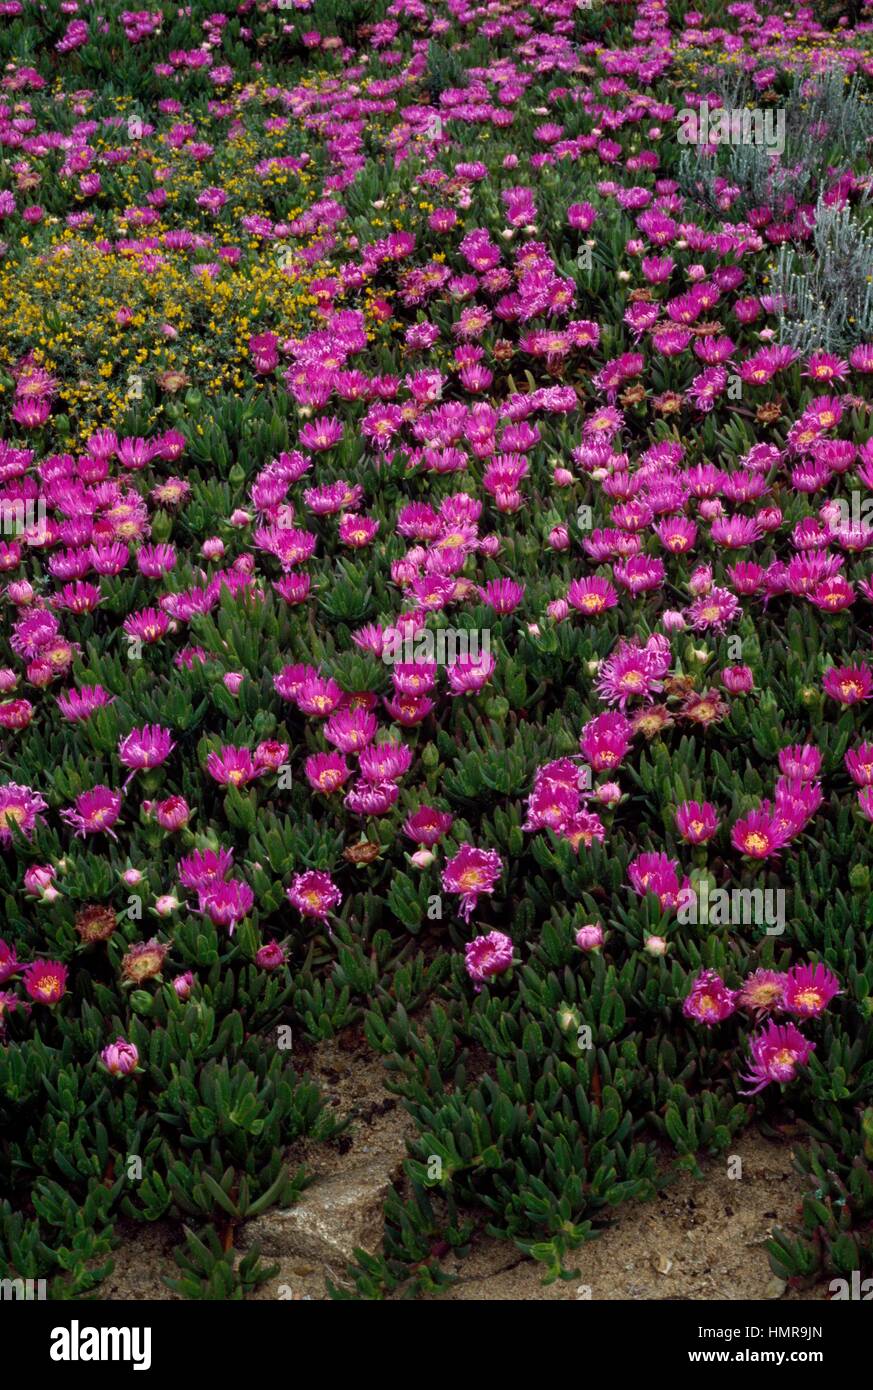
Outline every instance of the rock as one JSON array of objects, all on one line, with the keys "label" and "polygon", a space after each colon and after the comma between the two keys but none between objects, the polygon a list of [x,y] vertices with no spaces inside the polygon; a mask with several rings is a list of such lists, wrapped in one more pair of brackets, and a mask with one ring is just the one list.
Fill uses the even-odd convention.
[{"label": "rock", "polygon": [[314,1262],[344,1265],[353,1259],[353,1249],[360,1247],[372,1253],[379,1249],[383,1232],[383,1205],[391,1182],[399,1167],[398,1155],[381,1153],[370,1156],[367,1162],[333,1175],[316,1180],[303,1194],[301,1201],[288,1209],[275,1209],[249,1223],[240,1234],[240,1243],[247,1247],[257,1242],[264,1258],[293,1257]]}]

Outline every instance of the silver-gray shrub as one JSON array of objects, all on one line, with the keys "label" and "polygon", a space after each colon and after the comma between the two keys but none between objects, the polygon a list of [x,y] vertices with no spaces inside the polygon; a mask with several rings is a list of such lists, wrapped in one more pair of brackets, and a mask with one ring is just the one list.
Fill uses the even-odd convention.
[{"label": "silver-gray shrub", "polygon": [[782,245],[772,283],[773,294],[780,306],[779,342],[798,349],[819,348],[830,351],[842,351],[873,337],[873,235],[869,202],[856,209],[826,205],[819,197],[811,244],[799,251],[786,244]]}]

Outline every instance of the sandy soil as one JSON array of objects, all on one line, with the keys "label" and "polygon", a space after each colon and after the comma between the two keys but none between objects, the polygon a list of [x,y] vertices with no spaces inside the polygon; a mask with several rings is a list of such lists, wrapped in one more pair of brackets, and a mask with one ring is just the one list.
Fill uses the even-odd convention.
[{"label": "sandy soil", "polygon": [[[804,1180],[793,1167],[791,1141],[748,1132],[736,1142],[733,1152],[742,1159],[742,1176],[731,1178],[726,1157],[703,1161],[704,1179],[683,1173],[653,1201],[622,1206],[610,1227],[576,1253],[579,1276],[547,1286],[542,1283],[543,1269],[510,1246],[479,1233],[465,1259],[447,1255],[442,1266],[459,1280],[443,1297],[453,1300],[650,1300],[823,1299],[827,1286],[788,1291],[770,1270],[765,1243],[774,1228],[796,1229]],[[321,1190],[335,1192],[345,1178],[372,1172],[376,1180],[363,1199],[371,1203],[377,1221],[384,1187],[398,1176],[412,1124],[399,1102],[384,1090],[382,1063],[350,1042],[335,1041],[315,1049],[305,1063],[321,1085],[330,1105],[350,1119],[349,1129],[330,1144],[301,1142],[290,1153],[292,1163],[304,1163],[328,1184]],[[114,1273],[102,1288],[105,1299],[173,1298],[161,1275],[177,1273],[172,1257],[178,1227],[162,1222],[148,1228],[125,1226]],[[279,1273],[256,1293],[257,1299],[325,1299],[325,1278],[341,1285],[345,1280],[343,1259],[292,1253],[278,1257]],[[319,1203],[318,1182],[306,1192],[304,1202]]]}]

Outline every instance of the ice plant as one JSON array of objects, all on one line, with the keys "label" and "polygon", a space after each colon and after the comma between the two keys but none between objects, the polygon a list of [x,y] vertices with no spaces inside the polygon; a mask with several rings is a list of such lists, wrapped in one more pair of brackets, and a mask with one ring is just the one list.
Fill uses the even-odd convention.
[{"label": "ice plant", "polygon": [[328,916],[342,901],[342,895],[329,874],[321,871],[311,870],[295,876],[285,893],[292,905],[305,917],[326,920]]},{"label": "ice plant", "polygon": [[683,1002],[682,1011],[687,1018],[712,1027],[726,1019],[735,1011],[737,1000],[737,992],[727,987],[716,971],[704,969],[696,978]]},{"label": "ice plant", "polygon": [[817,1045],[805,1038],[793,1024],[780,1024],[770,1021],[761,1032],[752,1036],[749,1043],[750,1053],[749,1071],[744,1078],[749,1088],[742,1094],[755,1095],[772,1083],[787,1084],[795,1079],[798,1068],[806,1064]]},{"label": "ice plant", "polygon": [[464,841],[459,848],[458,853],[448,861],[442,873],[441,880],[444,891],[460,894],[460,915],[468,922],[476,906],[480,895],[493,893],[495,884],[502,871],[502,861],[495,851],[481,850]]},{"label": "ice plant", "polygon": [[125,786],[129,783],[135,772],[159,766],[165,762],[175,746],[170,730],[157,725],[146,725],[139,729],[135,729],[119,740],[118,755],[122,764],[130,770]]},{"label": "ice plant", "polygon": [[119,1036],[114,1043],[109,1044],[100,1052],[100,1059],[109,1074],[113,1076],[128,1076],[137,1069],[139,1061],[139,1054],[136,1046]]},{"label": "ice plant", "polygon": [[[0,0],[0,760],[0,1070],[4,1071],[0,1264],[47,1274],[50,1298],[94,1298],[122,1208],[110,1201],[134,1127],[143,1170],[123,1214],[197,1226],[177,1252],[181,1294],[247,1296],[263,1279],[257,1259],[228,1261],[228,1222],[300,1195],[285,1155],[302,1145],[313,1171],[336,1130],[322,1068],[300,1071],[300,1054],[338,1038],[354,1076],[375,1048],[410,1113],[411,1173],[390,1202],[387,1245],[347,1272],[350,1293],[369,1299],[439,1287],[441,1251],[466,1248],[462,1214],[441,1202],[437,1242],[422,1198],[425,1159],[440,1153],[491,1223],[560,1273],[579,1230],[656,1182],[666,1136],[686,1162],[751,1116],[740,1089],[795,1079],[780,1101],[819,1188],[796,1232],[771,1252],[787,1280],[873,1262],[862,1159],[873,1155],[867,1100],[873,850],[873,500],[869,5],[621,4],[404,0],[135,9]],[[758,128],[763,110],[785,119],[778,153]],[[83,1125],[98,1154],[82,1164]]]},{"label": "ice plant", "polygon": [[74,808],[66,808],[60,812],[61,818],[74,828],[77,836],[106,833],[113,839],[118,839],[113,829],[120,813],[122,798],[121,794],[104,785],[98,785],[90,790],[82,793],[75,799]]},{"label": "ice plant", "polygon": [[9,845],[13,842],[13,827],[25,836],[30,836],[36,824],[38,815],[47,809],[47,804],[41,796],[29,787],[10,782],[0,786],[0,844]]},{"label": "ice plant", "polygon": [[66,991],[68,975],[68,968],[60,962],[48,960],[38,960],[26,966],[23,973],[24,986],[31,999],[38,1003],[52,1005],[59,1003]]},{"label": "ice plant", "polygon": [[513,942],[507,935],[498,931],[493,931],[485,935],[475,938],[465,946],[465,967],[468,975],[473,980],[476,992],[480,991],[484,982],[507,971],[511,967],[513,959]]},{"label": "ice plant", "polygon": [[786,1011],[799,1018],[813,1018],[819,1016],[835,996],[842,993],[837,978],[822,963],[813,965],[803,964],[792,967],[785,978],[783,1006]]}]

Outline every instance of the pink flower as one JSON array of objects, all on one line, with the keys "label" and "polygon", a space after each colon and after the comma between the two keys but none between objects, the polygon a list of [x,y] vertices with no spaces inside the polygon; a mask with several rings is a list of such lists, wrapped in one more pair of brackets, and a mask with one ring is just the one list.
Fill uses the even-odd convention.
[{"label": "pink flower", "polygon": [[814,965],[805,964],[792,967],[785,978],[784,1007],[786,1011],[801,1018],[816,1017],[822,1013],[832,998],[842,993],[838,980],[821,962]]},{"label": "pink flower", "polygon": [[511,967],[513,959],[513,943],[507,935],[498,931],[493,931],[486,935],[475,938],[465,946],[465,966],[468,974],[475,983],[475,989],[477,993],[481,990],[482,983],[488,979],[503,973]]},{"label": "pink flower", "polygon": [[180,975],[175,977],[171,983],[176,996],[183,1001],[187,1000],[190,996],[194,981],[193,972],[187,971]]},{"label": "pink flower", "polygon": [[642,897],[651,892],[658,897],[662,912],[668,908],[675,909],[679,903],[680,895],[687,885],[687,879],[680,884],[678,873],[678,861],[671,859],[665,853],[642,853],[628,864],[628,878],[636,893]]},{"label": "pink flower", "polygon": [[47,803],[29,787],[10,782],[0,787],[0,844],[9,846],[13,841],[13,827],[29,838],[34,828],[38,814],[47,809]]},{"label": "pink flower", "polygon": [[118,749],[119,761],[131,770],[125,785],[129,782],[136,771],[149,769],[161,765],[169,756],[175,746],[170,730],[158,725],[146,725],[139,729],[135,729],[119,740]]},{"label": "pink flower", "polygon": [[823,678],[823,688],[826,694],[847,707],[868,699],[873,693],[873,674],[866,662],[859,665],[828,669]]},{"label": "pink flower", "polygon": [[620,765],[631,745],[631,724],[622,714],[617,712],[607,712],[596,717],[584,726],[580,739],[580,749],[586,760],[595,772],[613,771]]},{"label": "pink flower", "polygon": [[403,825],[403,833],[416,843],[429,848],[434,846],[450,829],[453,822],[453,815],[423,805],[414,813],[408,816]]},{"label": "pink flower", "polygon": [[58,1003],[65,993],[68,971],[66,966],[56,961],[35,961],[25,967],[23,978],[26,991],[35,1002],[51,1005]]},{"label": "pink flower", "polygon": [[734,694],[743,694],[751,691],[754,684],[754,678],[753,673],[747,665],[738,665],[726,668],[721,671],[721,677],[722,683],[728,692]]},{"label": "pink flower", "polygon": [[751,1063],[748,1075],[742,1079],[755,1085],[741,1094],[754,1095],[773,1082],[784,1084],[795,1079],[798,1067],[806,1064],[816,1045],[808,1041],[793,1024],[778,1025],[771,1021],[763,1031],[753,1036],[750,1041]]},{"label": "pink flower", "polygon": [[588,952],[595,950],[602,946],[604,939],[603,927],[599,924],[586,924],[579,929],[575,936],[576,946],[581,950]]},{"label": "pink flower", "polygon": [[758,809],[737,820],[731,830],[731,839],[734,847],[743,854],[755,859],[775,858],[791,837],[790,833],[772,816],[762,809]]},{"label": "pink flower", "polygon": [[677,806],[676,818],[677,828],[683,839],[690,844],[703,844],[712,838],[718,828],[718,818],[714,807],[708,802],[701,803],[689,801],[681,803]]},{"label": "pink flower", "polygon": [[711,970],[704,970],[699,973],[683,1003],[683,1013],[686,1017],[711,1027],[727,1018],[736,1010],[736,992],[729,989],[717,973]]},{"label": "pink flower", "polygon": [[465,842],[461,845],[457,854],[449,860],[442,874],[442,886],[445,891],[461,894],[461,916],[468,922],[476,906],[479,894],[493,894],[495,884],[502,871],[502,862],[499,855],[494,851],[481,850]]},{"label": "pink flower", "polygon": [[249,749],[226,746],[219,752],[213,750],[207,755],[206,770],[213,779],[220,784],[239,787],[257,779],[263,770],[257,767]]},{"label": "pink flower", "polygon": [[76,835],[83,837],[88,834],[108,833],[112,839],[118,839],[112,828],[119,816],[122,802],[121,794],[101,784],[75,798],[74,808],[60,811],[61,818],[75,828]]},{"label": "pink flower", "polygon": [[24,968],[18,960],[14,948],[0,937],[0,984],[4,983]]},{"label": "pink flower", "polygon": [[154,805],[155,819],[161,828],[168,831],[176,831],[186,826],[190,819],[191,811],[185,798],[178,796],[172,796],[161,802]]},{"label": "pink flower", "polygon": [[250,912],[254,904],[254,892],[243,880],[229,880],[210,883],[199,891],[199,909],[214,925],[226,927],[232,935],[236,927]]},{"label": "pink flower", "polygon": [[330,912],[342,902],[342,894],[333,882],[329,873],[314,870],[310,870],[295,876],[290,887],[286,891],[286,895],[291,903],[303,916],[326,920]]},{"label": "pink flower", "polygon": [[139,1055],[137,1047],[120,1036],[113,1043],[108,1045],[101,1051],[100,1058],[107,1071],[114,1076],[127,1076],[136,1070],[139,1062]]},{"label": "pink flower", "polygon": [[280,944],[275,941],[271,941],[260,948],[256,953],[255,962],[260,968],[270,971],[280,967],[285,963],[286,953]]}]

